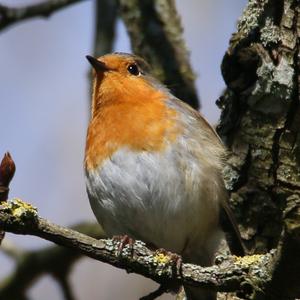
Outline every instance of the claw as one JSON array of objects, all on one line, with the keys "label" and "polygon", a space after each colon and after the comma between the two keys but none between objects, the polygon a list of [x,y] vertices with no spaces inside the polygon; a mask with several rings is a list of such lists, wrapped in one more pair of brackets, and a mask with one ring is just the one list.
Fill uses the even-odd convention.
[{"label": "claw", "polygon": [[131,257],[133,257],[134,251],[134,250],[133,246],[135,242],[136,241],[127,235],[119,235],[117,236],[113,236],[113,240],[119,243],[119,244],[116,256],[121,256],[122,252],[126,245],[128,245],[129,251],[130,249]]},{"label": "claw", "polygon": [[[182,261],[182,257],[179,255],[175,253],[173,253],[162,248],[161,248],[156,251],[157,253],[161,253],[169,257],[170,257],[170,261],[172,262],[172,271],[175,276],[178,274],[180,276],[182,276],[182,266],[183,262]],[[175,277],[174,279],[176,279]]]}]

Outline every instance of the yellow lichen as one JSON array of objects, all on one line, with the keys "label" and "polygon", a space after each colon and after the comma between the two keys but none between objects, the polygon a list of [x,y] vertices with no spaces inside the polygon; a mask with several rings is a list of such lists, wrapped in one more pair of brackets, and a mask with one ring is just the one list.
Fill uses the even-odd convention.
[{"label": "yellow lichen", "polygon": [[163,265],[168,264],[171,260],[171,258],[169,256],[162,253],[156,253],[153,259],[154,263],[156,263],[158,265]]},{"label": "yellow lichen", "polygon": [[11,214],[16,217],[36,216],[37,214],[37,209],[30,204],[25,202],[18,198],[14,198],[7,201],[1,203],[1,209]]},{"label": "yellow lichen", "polygon": [[240,265],[244,267],[250,266],[252,264],[258,261],[263,255],[256,254],[254,255],[247,256],[241,257],[235,256],[235,263]]}]

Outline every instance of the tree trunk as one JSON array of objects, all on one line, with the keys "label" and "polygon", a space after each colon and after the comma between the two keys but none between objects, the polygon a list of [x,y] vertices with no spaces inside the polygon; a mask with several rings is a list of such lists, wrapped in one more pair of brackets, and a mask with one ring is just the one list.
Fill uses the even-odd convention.
[{"label": "tree trunk", "polygon": [[[218,104],[222,110],[221,121],[218,128],[218,132],[230,151],[228,162],[224,172],[227,187],[231,195],[231,204],[238,219],[243,238],[249,253],[263,253],[277,246],[283,227],[287,207],[300,207],[300,141],[299,72],[299,36],[300,30],[299,1],[293,0],[250,0],[243,14],[238,23],[238,31],[232,36],[229,47],[223,59],[222,66],[222,72],[227,88],[222,97],[218,100]],[[277,291],[277,296],[273,299],[294,299]],[[282,272],[281,277],[281,283],[292,279]],[[269,299],[274,298],[266,295],[260,299]]]},{"label": "tree trunk", "polygon": [[298,41],[299,27],[299,6],[298,1],[286,0],[273,0],[265,1],[250,1],[238,24],[238,32],[233,35],[229,48],[222,61],[222,72],[228,88],[220,99],[219,104],[222,109],[221,123],[218,130],[231,152],[225,174],[227,186],[231,193],[231,201],[241,225],[242,233],[250,252],[264,252],[276,246],[282,229],[282,214],[289,198],[294,194],[293,201],[299,200],[300,186],[300,137],[299,78],[298,70],[299,64],[299,45]]}]

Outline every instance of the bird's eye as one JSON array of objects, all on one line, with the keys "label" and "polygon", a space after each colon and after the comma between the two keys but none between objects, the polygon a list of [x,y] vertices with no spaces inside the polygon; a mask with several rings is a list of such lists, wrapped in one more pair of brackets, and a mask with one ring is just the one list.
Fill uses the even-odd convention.
[{"label": "bird's eye", "polygon": [[129,72],[130,73],[133,75],[137,76],[141,74],[140,73],[138,66],[135,64],[130,64],[127,69]]}]

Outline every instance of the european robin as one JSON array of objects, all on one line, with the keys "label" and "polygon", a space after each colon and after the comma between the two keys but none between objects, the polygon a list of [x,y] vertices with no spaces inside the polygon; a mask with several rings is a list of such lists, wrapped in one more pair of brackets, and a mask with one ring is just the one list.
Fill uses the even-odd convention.
[{"label": "european robin", "polygon": [[[240,237],[228,204],[228,198],[221,173],[225,151],[217,134],[201,114],[171,94],[169,90],[149,74],[149,66],[141,57],[125,53],[106,54],[98,59],[86,56],[95,70],[94,75],[91,118],[88,128],[85,155],[85,164],[87,191],[93,212],[108,236],[127,235],[132,238],[141,240],[150,245],[176,253],[182,256],[183,261],[204,266],[213,265],[215,252],[223,236],[222,226],[231,236],[232,251],[239,255],[243,253]],[[185,291],[188,299],[215,300],[215,293],[207,290],[186,287]]]}]

